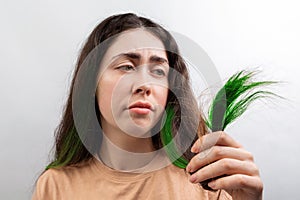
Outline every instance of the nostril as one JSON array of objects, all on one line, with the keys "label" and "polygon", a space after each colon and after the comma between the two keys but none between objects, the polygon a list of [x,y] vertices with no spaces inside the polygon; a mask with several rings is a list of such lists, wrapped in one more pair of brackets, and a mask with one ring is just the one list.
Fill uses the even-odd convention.
[{"label": "nostril", "polygon": [[140,88],[139,87],[136,91],[136,93],[143,93],[143,90]]},{"label": "nostril", "polygon": [[142,86],[137,88],[134,90],[135,95],[136,94],[147,95],[150,95],[151,91],[150,87],[146,86]]}]

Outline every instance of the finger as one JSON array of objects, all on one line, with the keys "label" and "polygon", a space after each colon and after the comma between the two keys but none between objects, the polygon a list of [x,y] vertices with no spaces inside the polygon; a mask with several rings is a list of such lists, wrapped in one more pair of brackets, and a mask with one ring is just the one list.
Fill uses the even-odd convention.
[{"label": "finger", "polygon": [[227,176],[214,180],[209,183],[208,182],[208,186],[215,190],[221,189],[225,189],[227,191],[241,189],[251,191],[254,193],[258,193],[259,194],[262,192],[263,188],[263,184],[261,180],[258,176],[249,176],[242,174],[233,174],[235,175]]},{"label": "finger", "polygon": [[226,158],[236,159],[242,161],[244,160],[253,161],[253,157],[251,153],[243,149],[239,148],[235,148],[224,146],[213,146],[212,148],[202,151],[198,154],[193,157],[190,161],[186,168],[187,172],[193,172],[202,167],[221,159]]},{"label": "finger", "polygon": [[229,135],[222,131],[217,131],[219,132],[215,132],[207,134],[199,138],[194,144],[191,149],[192,152],[197,153],[198,153],[205,150],[210,148],[215,145],[226,146],[228,146],[238,148],[242,148],[242,145],[229,136]]},{"label": "finger", "polygon": [[190,180],[193,183],[201,182],[206,180],[224,175],[242,174],[250,176],[257,176],[259,175],[259,171],[255,164],[253,162],[236,160],[234,159],[225,158],[217,161],[213,163],[202,168],[195,173],[191,175]]}]

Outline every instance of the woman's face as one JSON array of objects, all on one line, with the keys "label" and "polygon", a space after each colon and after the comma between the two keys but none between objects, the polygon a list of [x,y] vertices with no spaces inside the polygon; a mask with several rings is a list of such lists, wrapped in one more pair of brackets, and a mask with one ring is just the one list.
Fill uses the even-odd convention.
[{"label": "woman's face", "polygon": [[107,51],[100,65],[100,71],[99,80],[96,93],[101,115],[101,125],[104,132],[116,130],[121,131],[132,136],[145,138],[151,136],[150,131],[161,118],[165,108],[168,92],[168,80],[169,66],[166,52],[162,42],[155,36],[143,29],[134,29],[122,33],[112,44]]}]

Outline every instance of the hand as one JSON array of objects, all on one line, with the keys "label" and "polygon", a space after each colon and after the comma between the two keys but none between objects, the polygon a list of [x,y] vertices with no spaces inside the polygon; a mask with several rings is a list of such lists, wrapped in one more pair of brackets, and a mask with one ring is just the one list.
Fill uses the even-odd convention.
[{"label": "hand", "polygon": [[243,149],[241,145],[224,132],[213,132],[198,139],[194,144],[190,150],[196,154],[191,160],[186,168],[187,172],[194,172],[189,179],[193,183],[197,183],[213,178],[224,175],[227,175],[209,182],[208,186],[215,190],[223,189],[232,196],[234,200],[240,199],[247,200],[257,200],[262,199],[263,184],[260,178],[258,169],[254,162],[252,154]]}]

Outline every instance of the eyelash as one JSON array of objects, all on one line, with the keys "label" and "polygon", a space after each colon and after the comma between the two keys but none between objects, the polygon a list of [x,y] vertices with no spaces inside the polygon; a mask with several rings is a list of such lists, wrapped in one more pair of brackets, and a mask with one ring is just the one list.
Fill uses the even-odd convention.
[{"label": "eyelash", "polygon": [[[135,70],[135,67],[131,65],[123,65],[116,68],[123,71],[129,71],[129,68]],[[126,68],[126,69],[125,70],[125,68]]]},{"label": "eyelash", "polygon": [[[154,69],[149,70],[157,76],[162,77],[166,76],[166,72],[162,69],[158,68],[154,68]],[[127,72],[130,71],[135,70],[137,69],[133,66],[131,65],[124,65],[117,67],[117,69],[123,71]]]},{"label": "eyelash", "polygon": [[165,76],[166,74],[164,70],[160,69],[154,69],[151,71],[157,72],[159,73],[155,73],[156,75],[161,76]]}]

